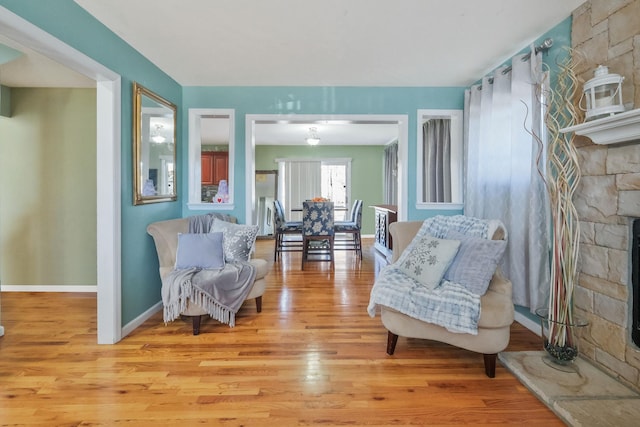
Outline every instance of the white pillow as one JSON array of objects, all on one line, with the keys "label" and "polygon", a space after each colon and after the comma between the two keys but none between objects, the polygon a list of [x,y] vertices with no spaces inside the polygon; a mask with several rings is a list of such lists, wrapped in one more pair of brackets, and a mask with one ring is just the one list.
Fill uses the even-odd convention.
[{"label": "white pillow", "polygon": [[226,262],[239,261],[248,261],[250,258],[251,251],[255,242],[259,227],[256,225],[244,225],[227,222],[216,218],[214,218],[209,232],[223,232],[223,245],[225,260]]},{"label": "white pillow", "polygon": [[403,253],[403,259],[399,260],[396,267],[401,271],[424,285],[430,289],[436,288],[440,283],[444,275],[455,256],[460,246],[460,241],[440,239],[427,234],[422,236],[417,235],[411,243],[410,248],[408,253]]}]

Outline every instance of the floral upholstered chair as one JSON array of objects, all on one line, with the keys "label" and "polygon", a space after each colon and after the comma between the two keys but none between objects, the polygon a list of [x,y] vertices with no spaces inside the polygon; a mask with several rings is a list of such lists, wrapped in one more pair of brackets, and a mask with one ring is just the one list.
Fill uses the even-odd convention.
[{"label": "floral upholstered chair", "polygon": [[331,263],[331,268],[334,268],[334,202],[317,202],[305,201],[303,204],[303,221],[302,234],[303,240],[302,269],[304,269],[306,262],[316,261],[315,262],[327,261]]}]

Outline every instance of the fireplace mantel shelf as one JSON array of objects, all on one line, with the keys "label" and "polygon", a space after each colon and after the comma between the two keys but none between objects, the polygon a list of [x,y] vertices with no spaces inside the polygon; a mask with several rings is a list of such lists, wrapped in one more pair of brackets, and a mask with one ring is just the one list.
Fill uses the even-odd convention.
[{"label": "fireplace mantel shelf", "polygon": [[629,111],[594,120],[561,129],[561,133],[573,132],[578,135],[588,136],[594,143],[604,145],[635,141],[640,142],[640,109],[635,109]]}]

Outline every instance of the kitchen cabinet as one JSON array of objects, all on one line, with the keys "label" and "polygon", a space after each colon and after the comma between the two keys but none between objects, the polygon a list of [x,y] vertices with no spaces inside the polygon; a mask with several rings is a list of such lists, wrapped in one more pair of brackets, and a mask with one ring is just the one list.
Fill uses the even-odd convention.
[{"label": "kitchen cabinet", "polygon": [[218,185],[220,180],[228,180],[228,152],[201,152],[201,183],[204,185]]}]

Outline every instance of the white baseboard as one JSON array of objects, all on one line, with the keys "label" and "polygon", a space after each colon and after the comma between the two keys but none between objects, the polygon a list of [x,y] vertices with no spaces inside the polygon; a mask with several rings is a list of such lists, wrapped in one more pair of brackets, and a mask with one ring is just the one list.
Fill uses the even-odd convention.
[{"label": "white baseboard", "polygon": [[67,292],[90,293],[97,293],[97,285],[76,285],[78,286],[70,285],[3,285],[0,289],[3,292]]},{"label": "white baseboard", "polygon": [[156,313],[163,309],[162,300],[147,310],[127,324],[122,327],[121,336],[123,338],[133,331]]},{"label": "white baseboard", "polygon": [[540,324],[533,320],[520,313],[515,312],[514,319],[519,323],[534,333],[539,336],[541,335],[541,328]]}]

